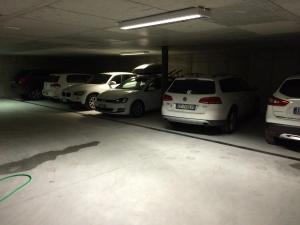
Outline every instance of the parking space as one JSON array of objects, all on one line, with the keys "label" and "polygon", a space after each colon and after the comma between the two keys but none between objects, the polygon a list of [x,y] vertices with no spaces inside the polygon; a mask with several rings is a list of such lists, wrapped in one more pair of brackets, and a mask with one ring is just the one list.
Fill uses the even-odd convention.
[{"label": "parking space", "polygon": [[[297,196],[299,192],[299,160],[292,159],[250,151],[244,151],[240,148],[166,132],[162,133],[140,126],[134,126],[92,116],[11,100],[1,100],[1,131],[4,136],[0,144],[1,154],[0,174],[29,172],[33,178],[32,182],[20,192],[16,193],[6,204],[1,204],[0,216],[4,224],[36,224],[38,220],[46,224],[80,224],[84,223],[97,224],[101,223],[118,224],[164,224],[167,220],[173,224],[197,224],[201,223],[218,224],[275,224],[296,224],[299,219],[298,209],[300,200]],[[288,156],[290,151],[281,149]],[[148,117],[157,117],[154,113]]]}]

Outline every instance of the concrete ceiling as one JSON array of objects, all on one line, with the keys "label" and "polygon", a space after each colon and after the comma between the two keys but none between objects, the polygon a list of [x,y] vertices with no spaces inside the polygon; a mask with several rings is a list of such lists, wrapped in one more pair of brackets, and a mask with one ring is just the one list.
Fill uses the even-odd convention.
[{"label": "concrete ceiling", "polygon": [[[175,49],[190,49],[201,46],[210,46],[227,43],[247,43],[258,40],[280,40],[283,36],[294,37],[300,33],[300,0],[183,0],[179,1],[167,0],[45,0],[0,0],[0,54],[118,54],[123,51],[148,50],[154,54],[159,52],[159,46],[168,45]],[[118,26],[119,21],[136,18],[192,6],[203,6],[212,9],[212,17],[208,19],[198,19],[185,22],[135,30],[120,30]]]}]

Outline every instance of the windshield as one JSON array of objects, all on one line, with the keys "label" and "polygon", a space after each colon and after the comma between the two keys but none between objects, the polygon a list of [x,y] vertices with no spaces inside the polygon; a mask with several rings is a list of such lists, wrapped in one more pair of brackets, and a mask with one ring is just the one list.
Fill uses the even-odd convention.
[{"label": "windshield", "polygon": [[150,81],[150,79],[146,77],[133,77],[127,80],[116,88],[121,89],[138,90],[143,90]]},{"label": "windshield", "polygon": [[110,79],[111,75],[105,74],[96,74],[98,75],[93,75],[88,81],[87,83],[90,84],[103,84],[108,83],[106,82]]},{"label": "windshield", "polygon": [[291,80],[287,80],[282,86],[280,90],[281,93],[289,97],[300,98],[300,79],[289,79]]},{"label": "windshield", "polygon": [[215,93],[215,85],[214,81],[205,80],[193,79],[188,79],[184,80],[175,80],[172,85],[169,89],[168,92],[175,93],[179,93],[184,94],[188,93],[193,94],[211,94]]}]

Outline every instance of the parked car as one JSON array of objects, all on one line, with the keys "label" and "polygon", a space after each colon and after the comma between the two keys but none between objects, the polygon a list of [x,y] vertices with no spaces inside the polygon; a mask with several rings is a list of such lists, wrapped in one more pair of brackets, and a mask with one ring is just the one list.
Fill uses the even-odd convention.
[{"label": "parked car", "polygon": [[138,117],[143,115],[147,111],[158,109],[161,107],[161,77],[159,76],[140,75],[135,77],[131,78],[124,82],[115,89],[106,91],[99,95],[97,99],[96,106],[96,110],[104,113],[126,115],[130,115],[134,117]]},{"label": "parked car", "polygon": [[50,73],[49,71],[37,70],[25,70],[20,72],[15,76],[15,77],[11,84],[11,88],[12,88],[14,92],[23,97],[27,98],[31,100],[38,100],[43,98],[42,94],[43,84],[45,80],[47,80]]},{"label": "parked car", "polygon": [[165,93],[163,97],[162,114],[164,118],[170,122],[210,126],[219,126],[223,128],[224,132],[231,133],[235,131],[239,117],[252,113],[257,110],[258,104],[258,98],[255,90],[250,88],[246,81],[240,78],[229,76],[218,76],[210,78],[176,78],[169,88]]},{"label": "parked car", "polygon": [[265,137],[266,141],[270,144],[276,144],[278,139],[284,139],[291,140],[300,141],[300,76],[294,76],[288,78],[284,81],[273,95],[273,96],[269,98],[266,115],[266,120]]},{"label": "parked car", "polygon": [[60,99],[62,95],[62,90],[72,85],[82,83],[86,83],[91,76],[90,74],[70,73],[62,73],[58,74],[50,74],[49,78],[44,82],[44,86],[42,92],[43,96],[50,98],[56,99]]},{"label": "parked car", "polygon": [[87,109],[94,110],[95,108],[95,102],[98,95],[99,94],[107,90],[114,88],[119,85],[124,81],[135,75],[131,73],[125,72],[108,72],[106,73],[96,74],[91,77],[86,84],[80,84],[71,86],[63,90],[62,95],[62,100],[65,102],[70,102],[79,103],[86,106]]}]

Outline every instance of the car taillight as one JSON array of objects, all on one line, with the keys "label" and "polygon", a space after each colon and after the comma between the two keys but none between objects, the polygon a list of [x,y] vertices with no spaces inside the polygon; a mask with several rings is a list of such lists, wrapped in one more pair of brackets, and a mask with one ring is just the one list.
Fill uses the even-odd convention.
[{"label": "car taillight", "polygon": [[49,86],[53,87],[61,87],[61,85],[57,83],[54,83]]},{"label": "car taillight", "polygon": [[163,101],[172,101],[173,100],[172,96],[165,94],[163,97]]},{"label": "car taillight", "polygon": [[275,106],[285,106],[290,103],[289,102],[289,101],[282,99],[281,99],[273,96],[269,98],[268,101],[268,105]]},{"label": "car taillight", "polygon": [[208,104],[222,104],[222,101],[220,97],[204,97],[200,99],[199,102],[199,103]]}]

